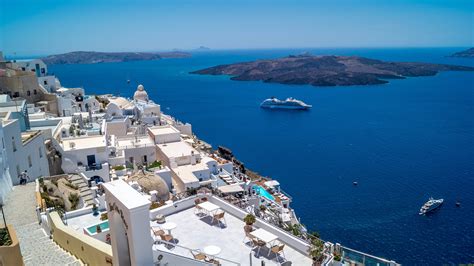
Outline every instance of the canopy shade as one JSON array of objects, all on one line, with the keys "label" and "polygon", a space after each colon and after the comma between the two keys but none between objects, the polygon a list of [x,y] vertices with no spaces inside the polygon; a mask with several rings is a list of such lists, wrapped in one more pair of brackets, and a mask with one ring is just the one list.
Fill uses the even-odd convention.
[{"label": "canopy shade", "polygon": [[219,187],[218,188],[220,192],[225,194],[230,193],[244,192],[241,186],[237,184],[232,184],[234,185],[227,185]]}]

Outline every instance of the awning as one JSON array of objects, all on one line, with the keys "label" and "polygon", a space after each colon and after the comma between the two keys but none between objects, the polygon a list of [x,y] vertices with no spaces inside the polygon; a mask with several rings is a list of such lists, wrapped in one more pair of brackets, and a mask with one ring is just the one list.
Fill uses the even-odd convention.
[{"label": "awning", "polygon": [[266,181],[264,184],[269,187],[273,187],[281,185],[280,184],[278,181],[274,180],[269,180],[271,181]]},{"label": "awning", "polygon": [[184,141],[188,143],[193,144],[195,143],[194,140],[190,139],[185,139]]},{"label": "awning", "polygon": [[218,188],[220,192],[225,194],[228,193],[232,193],[243,192],[243,190],[241,186],[237,184],[232,184],[234,185],[227,185],[219,187]]}]

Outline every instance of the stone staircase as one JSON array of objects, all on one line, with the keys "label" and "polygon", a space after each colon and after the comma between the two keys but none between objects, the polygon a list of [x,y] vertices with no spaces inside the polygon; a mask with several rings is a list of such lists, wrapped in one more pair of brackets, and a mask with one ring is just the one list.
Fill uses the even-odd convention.
[{"label": "stone staircase", "polygon": [[94,203],[93,198],[92,191],[88,186],[87,182],[80,175],[72,174],[74,175],[70,175],[69,180],[71,183],[78,186],[80,193],[80,195],[86,205],[91,205]]},{"label": "stone staircase", "polygon": [[36,222],[34,223],[20,226],[15,228],[19,238],[24,262],[26,266],[32,265],[72,265],[79,266],[83,265],[80,260],[79,260],[64,250],[55,243],[46,235],[41,227]]},{"label": "stone staircase", "polygon": [[4,206],[5,216],[7,223],[12,224],[15,230],[20,243],[21,251],[25,265],[75,265],[80,266],[84,264],[79,260],[66,251],[61,248],[51,239],[47,236],[38,222],[35,209],[36,208],[35,191],[35,183],[31,182],[23,186],[15,186],[8,196]]}]

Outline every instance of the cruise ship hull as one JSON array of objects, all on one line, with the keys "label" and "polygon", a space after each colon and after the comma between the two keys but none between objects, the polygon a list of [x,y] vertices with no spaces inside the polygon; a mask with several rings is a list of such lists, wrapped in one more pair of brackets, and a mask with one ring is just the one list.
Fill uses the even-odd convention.
[{"label": "cruise ship hull", "polygon": [[284,109],[301,110],[307,110],[311,108],[311,106],[297,106],[279,105],[261,105],[261,108],[274,109]]}]

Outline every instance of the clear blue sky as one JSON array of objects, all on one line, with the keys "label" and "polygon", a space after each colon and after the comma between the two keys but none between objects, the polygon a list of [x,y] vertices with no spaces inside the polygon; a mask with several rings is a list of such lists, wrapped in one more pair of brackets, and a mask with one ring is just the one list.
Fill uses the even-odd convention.
[{"label": "clear blue sky", "polygon": [[80,50],[109,51],[144,51],[167,50],[175,48],[190,49],[203,45],[214,49],[247,48],[326,47],[393,47],[474,46],[474,0],[423,1],[419,0],[334,0],[330,1],[304,0],[166,0],[132,1],[114,0],[110,1],[92,0],[0,0],[0,48],[6,55],[15,52],[19,55],[47,54]]}]

